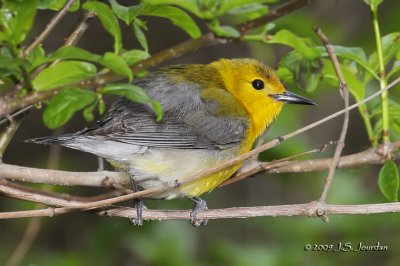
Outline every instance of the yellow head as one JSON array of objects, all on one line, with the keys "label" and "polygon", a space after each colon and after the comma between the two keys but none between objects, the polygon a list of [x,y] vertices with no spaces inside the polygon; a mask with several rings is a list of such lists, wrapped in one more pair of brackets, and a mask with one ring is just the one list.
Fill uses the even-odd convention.
[{"label": "yellow head", "polygon": [[222,59],[209,65],[214,67],[219,73],[223,81],[225,89],[235,97],[242,105],[245,109],[252,122],[252,134],[254,139],[260,135],[279,113],[284,103],[309,104],[315,104],[311,101],[286,90],[279,80],[277,76],[273,70],[267,67],[261,62],[251,59]]}]

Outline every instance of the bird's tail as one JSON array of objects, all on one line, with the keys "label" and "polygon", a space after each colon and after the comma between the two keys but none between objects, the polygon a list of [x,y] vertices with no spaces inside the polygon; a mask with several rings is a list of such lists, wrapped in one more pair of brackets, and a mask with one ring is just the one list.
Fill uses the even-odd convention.
[{"label": "bird's tail", "polygon": [[64,145],[69,143],[77,137],[77,134],[67,134],[63,135],[57,136],[52,136],[42,137],[30,139],[25,140],[25,142],[30,143],[48,145],[52,145],[56,144],[60,145]]}]

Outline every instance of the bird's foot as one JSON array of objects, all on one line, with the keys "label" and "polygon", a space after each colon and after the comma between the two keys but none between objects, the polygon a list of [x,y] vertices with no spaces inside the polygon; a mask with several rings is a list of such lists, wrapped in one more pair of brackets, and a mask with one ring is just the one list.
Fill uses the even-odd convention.
[{"label": "bird's foot", "polygon": [[190,215],[190,224],[191,222],[192,226],[197,227],[202,225],[206,225],[208,221],[207,219],[197,219],[196,216],[199,212],[204,210],[208,210],[207,203],[202,199],[198,197],[194,197],[190,198],[195,204]]},{"label": "bird's foot", "polygon": [[143,209],[147,207],[144,204],[143,200],[139,199],[134,199],[134,208],[135,208],[137,213],[136,218],[129,218],[129,222],[134,226],[139,226],[143,225],[143,219],[142,217]]}]

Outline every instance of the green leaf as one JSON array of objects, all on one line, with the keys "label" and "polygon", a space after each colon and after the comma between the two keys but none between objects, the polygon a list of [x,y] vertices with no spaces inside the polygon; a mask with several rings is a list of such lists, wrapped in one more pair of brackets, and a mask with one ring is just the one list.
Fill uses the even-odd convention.
[{"label": "green leaf", "polygon": [[43,120],[47,127],[53,129],[63,125],[68,122],[75,112],[87,106],[95,100],[96,94],[92,91],[87,90],[83,90],[76,88],[71,88],[64,90],[52,98],[48,105],[43,114]]},{"label": "green leaf", "polygon": [[19,75],[21,72],[21,67],[25,65],[25,66],[29,63],[25,60],[20,58],[15,58],[11,53],[10,49],[7,47],[0,47],[0,78],[3,78],[12,75]]},{"label": "green leaf", "polygon": [[376,10],[379,4],[383,2],[383,0],[364,0],[365,3],[370,6],[372,10]]},{"label": "green leaf", "polygon": [[117,3],[118,2],[114,0],[110,0],[111,6],[112,9],[117,16],[119,18],[125,22],[128,25],[138,16],[141,9],[142,8],[141,5],[129,6],[130,7],[123,6]]},{"label": "green leaf", "polygon": [[257,3],[276,3],[278,0],[231,0],[227,1],[221,0],[183,0],[179,1],[173,0],[144,0],[142,1],[144,4],[155,5],[176,5],[181,7],[189,11],[194,14],[198,17],[203,19],[210,20],[214,19],[221,16],[234,9],[238,10],[242,7],[252,4]]},{"label": "green leaf", "polygon": [[259,12],[261,9],[263,12],[268,10],[265,5],[263,5],[259,3],[249,3],[251,4],[246,4],[233,8],[229,10],[229,14],[237,15],[239,14],[241,15],[254,12]]},{"label": "green leaf", "polygon": [[306,76],[306,83],[305,81],[306,86],[305,90],[309,93],[310,93],[314,92],[317,88],[318,85],[321,78],[321,73],[317,72],[308,72]]},{"label": "green leaf", "polygon": [[398,169],[395,163],[391,160],[388,160],[383,166],[380,171],[379,175],[378,184],[380,189],[382,193],[388,201],[398,201],[399,181],[399,174]]},{"label": "green leaf", "polygon": [[[340,67],[342,71],[345,80],[347,84],[348,88],[350,92],[356,100],[358,102],[364,99],[365,95],[365,87],[359,80],[355,74],[351,71],[349,66],[348,65],[340,64]],[[327,59],[323,61],[324,65],[323,70],[323,77],[326,79],[331,79],[336,82],[331,84],[338,87],[339,81],[331,61]]]},{"label": "green leaf", "polygon": [[240,37],[240,35],[239,31],[234,28],[230,26],[220,26],[219,22],[216,20],[215,20],[210,24],[210,28],[217,36],[227,38],[236,38]]},{"label": "green leaf", "polygon": [[[234,10],[236,11],[240,9],[244,10],[243,11],[252,7],[254,9],[261,4],[270,4],[278,2],[278,0],[232,0],[230,1],[221,1],[221,11],[224,13],[229,11],[230,12]],[[206,3],[211,1],[205,0],[201,1],[205,3]]]},{"label": "green leaf", "polygon": [[[361,62],[362,64],[366,64],[367,62],[367,57],[364,50],[362,48],[358,47],[349,47],[334,45],[333,47],[336,55],[342,58],[353,60],[357,62]],[[324,56],[328,56],[327,51],[324,55]],[[326,51],[325,47],[320,48]]]},{"label": "green leaf", "polygon": [[390,71],[387,75],[387,79],[388,79],[395,74],[400,71],[400,61],[395,61],[391,70]]},{"label": "green leaf", "polygon": [[85,108],[84,107],[83,114],[84,119],[88,122],[90,122],[94,120],[94,116],[93,112],[95,107],[96,107],[97,103],[96,99],[94,102]]},{"label": "green leaf", "polygon": [[395,123],[392,124],[392,129],[393,127],[394,131],[397,135],[397,137],[400,137],[400,119],[394,119]]},{"label": "green leaf", "polygon": [[144,60],[150,57],[150,55],[145,51],[133,49],[124,53],[121,55],[128,65],[131,65]]},{"label": "green leaf", "polygon": [[267,6],[257,3],[253,3],[251,4],[243,5],[236,8],[232,9],[228,12],[229,14],[234,16],[234,23],[237,24],[242,23],[246,21],[256,19],[268,13],[269,10]]},{"label": "green leaf", "polygon": [[37,66],[41,64],[40,62],[44,60],[46,57],[44,49],[43,50],[42,45],[38,45],[35,49],[34,48],[28,56],[28,58],[27,58],[30,63],[28,70],[32,70]]},{"label": "green leaf", "polygon": [[349,90],[356,100],[358,102],[364,99],[365,97],[365,87],[359,80],[352,72],[349,68],[349,66],[341,64],[341,68],[343,73],[344,78],[347,84]]},{"label": "green leaf", "polygon": [[123,96],[132,101],[137,102],[143,104],[150,103],[151,99],[145,92],[141,87],[132,84],[126,83],[121,84],[117,83],[107,84],[102,90],[102,93],[107,94],[114,94]]},{"label": "green leaf", "polygon": [[136,23],[133,23],[132,26],[134,33],[138,41],[145,51],[148,52],[148,45],[146,37],[140,26]]},{"label": "green leaf", "polygon": [[104,100],[102,96],[103,95],[99,93],[97,94],[98,106],[98,111],[100,115],[104,114],[106,108]]},{"label": "green leaf", "polygon": [[288,75],[288,71],[292,71],[291,78],[293,85],[300,89],[306,90],[310,92],[316,89],[321,77],[322,64],[320,60],[311,60],[304,57],[299,51],[293,50],[284,56],[281,60],[278,67],[284,69],[286,78]]},{"label": "green leaf", "polygon": [[159,121],[162,119],[163,114],[161,105],[156,101],[150,98],[141,87],[131,84],[127,83],[122,84],[118,84],[108,84],[102,89],[102,93],[107,94],[114,94],[123,96],[132,101],[143,104],[148,104],[152,108],[156,115],[156,120]]},{"label": "green leaf", "polygon": [[162,120],[163,116],[163,110],[161,104],[159,102],[155,100],[151,100],[150,103],[150,107],[152,108],[156,115],[156,121],[159,122]]},{"label": "green leaf", "polygon": [[210,19],[210,17],[206,17],[203,13],[199,8],[199,2],[196,0],[183,0],[179,1],[173,0],[142,0],[143,5],[176,5],[189,11],[194,14],[198,17],[206,19]]},{"label": "green leaf", "polygon": [[313,48],[314,45],[307,39],[298,37],[298,36],[287,30],[281,30],[275,34],[270,40],[267,40],[267,43],[282,44],[292,47],[294,49],[304,56],[307,59],[312,60],[316,59],[320,57],[320,53],[317,49]]},{"label": "green leaf", "polygon": [[128,65],[123,58],[115,54],[108,52],[107,51],[100,62],[100,63],[113,71],[121,75],[127,76],[130,82],[133,78],[133,75],[131,70]]},{"label": "green leaf", "polygon": [[201,32],[199,28],[190,16],[180,9],[172,6],[156,5],[144,5],[142,10],[140,11],[140,15],[149,16],[155,16],[165,18],[171,21],[175,25],[183,30],[193,38],[197,38],[201,36]]},{"label": "green leaf", "polygon": [[97,2],[86,2],[83,6],[84,10],[89,10],[95,12],[100,20],[105,30],[107,30],[114,38],[114,47],[115,53],[119,54],[118,53],[122,46],[122,36],[118,21],[118,20],[114,14],[110,7],[103,3]]},{"label": "green leaf", "polygon": [[[369,67],[367,59],[365,52],[362,48],[358,47],[352,47],[336,46],[336,45],[332,47],[334,47],[335,53],[339,58],[343,59],[347,59],[355,62],[359,65],[371,75],[376,79],[379,80],[379,78],[373,69]],[[321,52],[321,56],[328,57],[328,53],[326,51],[325,47],[319,47],[319,48]]]},{"label": "green leaf", "polygon": [[[400,32],[395,32],[385,35],[382,39],[382,49],[384,64],[386,65],[400,50]],[[375,71],[379,70],[379,66],[376,51],[369,56],[368,63],[371,68]]]},{"label": "green leaf", "polygon": [[83,60],[87,61],[98,62],[101,60],[101,56],[92,53],[88,51],[78,47],[72,46],[65,46],[67,47],[62,47],[52,54],[50,57],[52,60],[65,59],[72,59]]},{"label": "green leaf", "polygon": [[35,17],[37,8],[39,1],[37,0],[30,0],[28,1],[3,1],[3,5],[0,10],[0,27],[4,37],[15,46],[21,43],[25,40],[27,34],[30,30]]},{"label": "green leaf", "polygon": [[376,139],[380,139],[382,135],[382,120],[381,118],[375,122],[373,129],[374,136]]},{"label": "green leaf", "polygon": [[96,63],[100,63],[102,57],[98,55],[92,53],[86,50],[73,46],[65,46],[67,47],[62,47],[48,57],[43,57],[33,62],[32,65],[33,68],[45,63],[51,62],[57,60],[73,59],[78,60],[95,62]]},{"label": "green leaf", "polygon": [[91,77],[96,74],[96,67],[92,64],[86,62],[74,61],[68,61],[64,62],[60,62],[43,70],[36,76],[32,82],[35,89],[39,91],[46,90],[57,87],[77,82]]},{"label": "green leaf", "polygon": [[279,67],[277,71],[276,70],[278,76],[280,80],[286,83],[294,83],[294,76],[292,71],[286,67],[282,67],[284,66],[280,67]]},{"label": "green leaf", "polygon": [[[41,9],[48,9],[56,11],[58,11],[64,7],[67,1],[68,0],[40,0],[40,2],[38,8]],[[68,11],[73,12],[78,10],[80,5],[80,0],[75,0],[68,10]]]}]

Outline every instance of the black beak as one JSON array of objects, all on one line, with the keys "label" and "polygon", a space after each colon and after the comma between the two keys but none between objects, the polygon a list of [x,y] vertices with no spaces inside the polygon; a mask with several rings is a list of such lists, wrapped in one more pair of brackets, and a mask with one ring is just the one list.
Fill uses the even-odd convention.
[{"label": "black beak", "polygon": [[291,104],[313,105],[317,105],[314,102],[306,98],[291,92],[286,90],[284,93],[280,94],[269,94],[269,96],[275,99],[275,100]]}]

